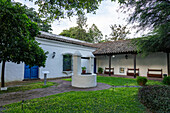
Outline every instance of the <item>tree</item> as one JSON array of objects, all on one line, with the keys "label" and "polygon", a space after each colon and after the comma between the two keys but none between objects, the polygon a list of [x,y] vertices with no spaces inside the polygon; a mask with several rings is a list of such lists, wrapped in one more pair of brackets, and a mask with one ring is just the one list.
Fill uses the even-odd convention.
[{"label": "tree", "polygon": [[170,1],[168,0],[151,0],[147,1],[143,0],[134,1],[130,0],[132,1],[128,3],[128,5],[130,8],[134,7],[135,9],[130,19],[128,21],[132,23],[137,22],[139,23],[139,30],[147,28],[150,28],[151,30],[152,31],[142,37],[134,40],[132,41],[137,47],[138,52],[142,52],[144,56],[151,52],[166,52],[167,54],[167,66],[168,74],[170,75],[169,59],[170,47],[170,37],[169,33],[170,29],[170,17],[169,19],[170,11]]},{"label": "tree", "polygon": [[96,13],[94,12],[97,8],[98,10],[98,7],[102,0],[85,0],[87,1],[81,0],[50,0],[46,1],[42,0],[36,0],[35,4],[36,4],[40,7],[39,9],[41,16],[51,20],[57,19],[61,18],[70,17],[74,15],[82,14],[86,9],[87,13],[92,13],[90,12]]},{"label": "tree", "polygon": [[81,40],[88,42],[94,43],[98,42],[102,39],[102,35],[103,36],[101,32],[94,23],[91,27],[92,28],[89,28],[88,32],[85,31],[87,30],[83,29],[87,27],[86,20],[87,22],[87,18],[83,15],[80,16],[79,14],[77,21],[78,26],[69,28],[68,30],[63,30],[59,35],[65,36]]},{"label": "tree", "polygon": [[87,16],[86,18],[84,12],[83,14],[79,14],[77,20],[77,26],[76,27],[72,27],[68,30],[64,30],[58,35],[66,36],[77,39],[89,42],[90,42],[94,41],[88,37],[88,34],[85,29],[87,26],[86,22],[87,20]]},{"label": "tree", "polygon": [[39,66],[45,66],[46,54],[42,48],[40,46],[39,48],[39,43],[35,41],[35,36],[37,36],[39,32],[39,28],[37,24],[29,19],[26,14],[25,14],[27,10],[18,3],[13,4],[10,0],[1,0],[0,9],[0,64],[2,61],[1,80],[1,87],[3,87],[5,86],[4,82],[5,68],[5,63],[8,62],[12,62],[16,63],[25,62],[25,64],[32,66],[36,65]]},{"label": "tree", "polygon": [[133,44],[137,45],[137,51],[142,53],[144,57],[145,56],[149,54],[149,52],[165,52],[169,53],[170,51],[170,39],[167,33],[169,29],[168,26],[169,28],[168,24],[166,25],[161,25],[160,27],[156,28],[151,32],[150,33],[139,38],[135,39],[131,42],[133,42]]},{"label": "tree", "polygon": [[77,23],[79,29],[86,29],[88,25],[86,24],[87,20],[87,16],[86,18],[84,11],[82,14],[78,14]]},{"label": "tree", "polygon": [[[57,19],[68,17],[70,17],[74,15],[82,14],[85,10],[87,14],[88,13],[94,13],[95,15],[95,11],[96,11],[103,0],[35,0],[35,4],[39,6],[40,7],[39,10],[41,16],[48,19],[52,20]],[[119,3],[125,3],[126,0],[118,0]],[[110,0],[113,1],[117,1],[115,0]]]},{"label": "tree", "polygon": [[115,40],[113,41],[121,40],[125,40],[125,39],[128,33],[129,34],[130,34],[129,30],[127,30],[126,26],[123,26],[123,27],[120,25],[117,26],[116,24],[112,25],[110,27],[112,31],[113,32],[109,35],[111,36],[110,40]]},{"label": "tree", "polygon": [[169,36],[170,26],[169,18],[170,12],[170,4],[169,0],[154,0],[146,1],[142,0],[134,1],[131,0],[131,2],[128,2],[128,7],[130,8],[134,7],[135,9],[132,15],[129,20],[130,23],[138,22],[139,24],[139,30],[143,29],[148,28],[152,29],[152,31],[141,38],[135,40],[139,52],[141,52],[141,51],[145,54],[149,53],[150,52],[161,51],[165,51],[169,52],[170,48],[170,40]]},{"label": "tree", "polygon": [[37,23],[41,31],[48,32],[49,32],[53,29],[51,29],[51,24],[49,24],[49,22],[44,21],[41,19],[36,11],[34,11],[34,8],[29,8],[25,5],[23,6],[26,11],[25,13],[28,17],[28,18],[32,19],[30,20]]},{"label": "tree", "polygon": [[91,39],[93,39],[92,42],[95,43],[101,42],[101,41],[103,37],[103,36],[102,32],[99,30],[95,24],[94,23],[91,27],[90,29],[89,27],[88,33],[89,35],[87,36]]}]

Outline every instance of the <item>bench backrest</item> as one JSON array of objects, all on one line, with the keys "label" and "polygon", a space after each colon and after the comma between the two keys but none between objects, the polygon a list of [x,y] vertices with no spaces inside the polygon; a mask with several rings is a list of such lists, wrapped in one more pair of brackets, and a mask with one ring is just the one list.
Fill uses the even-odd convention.
[{"label": "bench backrest", "polygon": [[[134,70],[133,68],[127,68],[127,72],[131,71],[135,71]],[[136,72],[139,72],[139,68],[138,69],[137,67]]]},{"label": "bench backrest", "polygon": [[152,72],[150,73],[159,72],[162,74],[162,69],[148,69],[148,73]]},{"label": "bench backrest", "polygon": [[[105,71],[107,70],[110,71],[108,70],[110,69],[105,67]],[[114,68],[111,68],[112,71],[114,71]]]}]

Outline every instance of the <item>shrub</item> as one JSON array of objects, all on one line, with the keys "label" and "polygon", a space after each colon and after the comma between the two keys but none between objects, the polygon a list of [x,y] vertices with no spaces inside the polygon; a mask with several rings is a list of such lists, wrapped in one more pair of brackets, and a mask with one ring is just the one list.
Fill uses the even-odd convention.
[{"label": "shrub", "polygon": [[147,78],[145,77],[139,77],[141,76],[137,77],[137,81],[138,85],[144,86],[146,84],[147,80]]},{"label": "shrub", "polygon": [[103,68],[99,67],[98,68],[98,73],[101,73],[99,74],[103,73]]},{"label": "shrub", "polygon": [[168,86],[145,86],[147,87],[140,88],[138,94],[139,101],[147,107],[151,112],[156,113],[166,113],[170,112],[170,106],[169,108],[170,102],[169,103],[170,93],[170,87]]},{"label": "shrub", "polygon": [[170,85],[170,76],[166,77],[164,77],[163,82],[164,84],[169,85]]}]

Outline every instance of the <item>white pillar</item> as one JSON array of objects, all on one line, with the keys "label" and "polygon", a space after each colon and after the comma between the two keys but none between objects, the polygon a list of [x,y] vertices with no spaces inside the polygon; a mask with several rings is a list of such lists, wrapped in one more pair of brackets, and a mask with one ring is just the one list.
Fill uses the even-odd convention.
[{"label": "white pillar", "polygon": [[92,73],[93,75],[94,71],[94,55],[91,55],[89,61],[89,73]]},{"label": "white pillar", "polygon": [[81,75],[81,53],[78,51],[76,51],[73,56],[73,76],[80,75]]}]

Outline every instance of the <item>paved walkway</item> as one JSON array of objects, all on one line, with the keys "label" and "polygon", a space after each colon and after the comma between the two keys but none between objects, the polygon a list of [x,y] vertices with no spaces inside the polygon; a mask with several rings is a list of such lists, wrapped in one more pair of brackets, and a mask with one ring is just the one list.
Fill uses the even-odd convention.
[{"label": "paved walkway", "polygon": [[81,88],[76,88],[71,86],[71,82],[70,81],[58,80],[49,80],[49,81],[58,83],[60,85],[56,86],[52,86],[47,88],[35,89],[22,92],[23,91],[18,92],[14,92],[8,93],[0,94],[0,106],[1,106],[12,103],[17,102],[24,100],[27,100],[36,98],[43,97],[56,94],[61,93],[72,91],[93,91],[107,89],[108,89],[114,86],[111,86],[103,83],[99,83],[98,82],[97,87],[85,89]]}]

